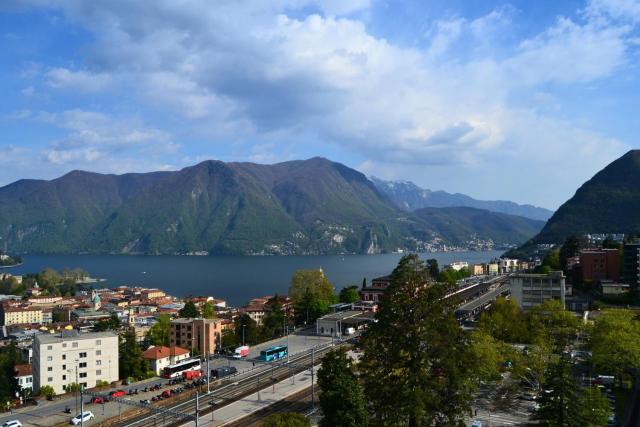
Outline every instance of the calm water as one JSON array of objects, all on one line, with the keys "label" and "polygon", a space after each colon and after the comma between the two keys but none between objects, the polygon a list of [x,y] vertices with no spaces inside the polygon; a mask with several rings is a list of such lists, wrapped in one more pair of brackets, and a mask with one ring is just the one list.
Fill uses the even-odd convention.
[{"label": "calm water", "polygon": [[[71,255],[32,255],[23,257],[24,265],[6,270],[14,275],[42,271],[46,266],[59,270],[66,268],[82,268],[94,277],[107,279],[106,286],[113,287],[120,285],[137,285],[160,288],[175,296],[200,295],[210,295],[224,299],[231,305],[242,305],[251,298],[275,293],[286,294],[292,274],[296,269],[322,269],[338,290],[349,284],[361,285],[363,277],[369,279],[390,273],[400,258],[401,254],[384,254],[379,255],[321,256],[207,257],[181,256]],[[454,252],[421,254],[421,259],[436,258],[441,266],[456,261],[466,261],[470,263],[485,262],[500,255],[501,251],[481,252]]]}]

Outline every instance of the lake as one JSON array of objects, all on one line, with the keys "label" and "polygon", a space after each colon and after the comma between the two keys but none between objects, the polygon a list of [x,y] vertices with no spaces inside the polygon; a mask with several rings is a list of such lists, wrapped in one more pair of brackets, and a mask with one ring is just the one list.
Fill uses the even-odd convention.
[{"label": "lake", "polygon": [[[23,255],[23,265],[3,270],[15,275],[38,272],[47,267],[58,269],[80,267],[93,277],[106,279],[105,286],[134,285],[159,288],[172,295],[182,297],[190,295],[209,295],[226,300],[228,304],[237,306],[245,304],[251,298],[277,293],[286,295],[293,272],[299,269],[321,269],[338,290],[350,284],[361,285],[363,278],[371,279],[392,272],[402,254],[382,254],[378,255],[315,256],[140,256],[118,255]],[[440,266],[456,261],[466,261],[471,264],[485,262],[501,255],[502,251],[480,252],[445,252],[420,254],[421,259],[436,258]]]}]

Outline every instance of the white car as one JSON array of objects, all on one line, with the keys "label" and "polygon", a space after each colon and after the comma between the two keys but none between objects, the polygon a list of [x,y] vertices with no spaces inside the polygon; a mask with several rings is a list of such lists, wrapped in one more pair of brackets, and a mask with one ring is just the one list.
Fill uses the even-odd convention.
[{"label": "white car", "polygon": [[3,423],[1,427],[22,427],[22,425],[20,421],[16,420],[11,420],[4,423]]},{"label": "white car", "polygon": [[82,422],[86,422],[94,418],[94,414],[90,411],[86,411],[82,413],[71,419],[70,424],[74,425],[78,425]]},{"label": "white car", "polygon": [[471,427],[481,427],[483,426],[481,421],[479,420],[474,420],[471,425]]}]

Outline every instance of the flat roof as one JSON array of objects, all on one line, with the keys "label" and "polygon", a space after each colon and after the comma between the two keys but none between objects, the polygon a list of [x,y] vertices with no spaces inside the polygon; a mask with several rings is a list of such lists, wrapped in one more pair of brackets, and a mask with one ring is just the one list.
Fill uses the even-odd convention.
[{"label": "flat roof", "polygon": [[345,311],[328,314],[318,319],[318,320],[323,321],[342,321],[346,319],[357,317],[362,318],[372,319],[375,315],[373,312],[365,311],[347,310],[349,311]]},{"label": "flat roof", "polygon": [[67,341],[86,340],[92,339],[109,338],[116,338],[119,336],[117,334],[110,332],[94,332],[96,333],[72,334],[63,334],[62,337],[60,333],[52,334],[45,334],[37,335],[35,339],[41,344],[60,343]]}]

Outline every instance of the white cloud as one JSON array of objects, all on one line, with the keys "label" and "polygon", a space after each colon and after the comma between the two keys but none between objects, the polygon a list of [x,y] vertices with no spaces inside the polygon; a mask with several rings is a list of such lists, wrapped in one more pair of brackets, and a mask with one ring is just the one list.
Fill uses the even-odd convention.
[{"label": "white cloud", "polygon": [[[427,49],[399,46],[371,34],[364,22],[354,17],[371,6],[368,0],[337,1],[297,0],[222,2],[161,0],[143,4],[98,0],[90,2],[49,0],[49,4],[64,11],[68,19],[92,32],[93,38],[85,60],[91,70],[59,68],[47,70],[46,77],[49,86],[95,93],[116,84],[126,88],[155,110],[167,111],[199,129],[212,129],[216,137],[248,135],[258,139],[278,132],[291,136],[310,135],[323,141],[347,147],[373,164],[396,163],[396,171],[405,171],[405,165],[457,164],[473,174],[495,162],[515,159],[514,152],[521,157],[519,163],[532,162],[532,171],[558,168],[575,153],[582,153],[580,167],[599,164],[626,149],[625,145],[581,124],[546,116],[518,98],[521,91],[548,92],[546,85],[570,86],[590,84],[609,77],[628,64],[637,3],[626,0],[592,0],[577,18],[559,17],[552,26],[516,44],[513,48],[501,44],[504,31],[512,25],[513,8],[502,7],[472,21],[455,16],[435,23],[428,35]],[[71,132],[51,149],[131,146],[163,138],[161,131],[143,128],[133,135],[130,127],[79,111],[54,118]],[[274,160],[266,145],[255,148],[252,159]],[[322,12],[322,16],[305,12],[306,8]],[[580,174],[578,165],[564,167]],[[94,154],[78,152],[85,160]]]}]

